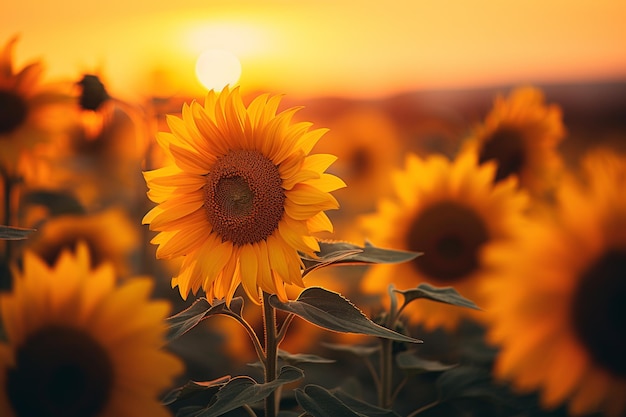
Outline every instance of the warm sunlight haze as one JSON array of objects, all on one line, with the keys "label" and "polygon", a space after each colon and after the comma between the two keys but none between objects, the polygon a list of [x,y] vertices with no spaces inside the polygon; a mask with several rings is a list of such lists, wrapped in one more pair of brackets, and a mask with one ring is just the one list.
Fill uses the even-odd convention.
[{"label": "warm sunlight haze", "polygon": [[383,96],[407,89],[453,88],[514,83],[616,79],[626,77],[626,55],[624,51],[626,3],[612,0],[494,2],[483,0],[450,4],[427,0],[386,2],[288,2],[272,0],[261,4],[250,0],[212,1],[189,0],[184,3],[112,0],[105,5],[94,6],[77,0],[41,2],[35,8],[31,1],[9,2],[3,7],[4,20],[0,34],[5,38],[15,33],[22,33],[19,56],[26,57],[45,49],[51,77],[61,77],[85,71],[100,71],[116,90],[141,94],[154,89],[155,84],[166,91],[200,93],[204,90],[195,77],[195,61],[204,49],[222,49],[233,53],[240,59],[243,73],[240,83],[244,92],[265,89],[303,96],[342,95],[356,97]]},{"label": "warm sunlight haze", "polygon": [[203,52],[198,58],[196,65],[196,75],[201,84],[208,89],[213,89],[217,91],[222,89],[227,85],[235,85],[241,75],[241,65],[237,57],[233,54],[223,50],[215,49],[210,49]]}]

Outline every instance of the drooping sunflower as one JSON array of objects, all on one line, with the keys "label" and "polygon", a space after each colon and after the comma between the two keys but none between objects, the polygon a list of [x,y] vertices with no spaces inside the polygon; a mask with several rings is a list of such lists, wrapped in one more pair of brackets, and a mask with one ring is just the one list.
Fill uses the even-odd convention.
[{"label": "drooping sunflower", "polygon": [[[481,306],[481,299],[477,286],[485,272],[479,256],[483,247],[493,241],[510,239],[523,218],[528,199],[525,193],[519,190],[514,177],[494,184],[496,167],[493,161],[479,166],[476,153],[469,151],[459,154],[453,162],[438,154],[422,159],[412,154],[407,157],[404,170],[399,171],[392,177],[396,198],[381,200],[377,212],[362,218],[362,225],[369,233],[368,238],[377,246],[424,253],[411,262],[391,265],[375,265],[363,276],[362,289],[366,292],[384,295],[390,283],[402,290],[413,288],[424,281],[438,287],[452,286],[464,296]],[[431,329],[441,326],[448,329],[454,329],[461,318],[472,311],[424,300],[414,302],[406,309],[410,321],[418,322]]]},{"label": "drooping sunflower", "polygon": [[578,415],[600,411],[612,416],[621,416],[626,410],[626,329],[625,325],[626,267],[626,158],[600,153],[586,156],[583,179],[566,178],[557,194],[559,206],[554,216],[538,219],[522,230],[519,240],[491,246],[484,252],[484,260],[494,274],[483,282],[487,302],[485,308],[490,317],[489,339],[501,348],[494,371],[497,377],[510,381],[520,391],[540,390],[543,405],[549,409],[568,402],[571,414]]},{"label": "drooping sunflower", "polygon": [[167,121],[172,133],[160,132],[157,137],[160,146],[170,155],[175,164],[145,173],[150,199],[158,204],[142,220],[159,233],[151,242],[158,245],[156,256],[164,259],[184,256],[179,275],[172,279],[172,287],[178,286],[182,297],[186,298],[189,292],[196,293],[201,286],[209,298],[225,298],[229,302],[240,282],[249,297],[256,303],[259,299],[259,288],[287,300],[284,284],[293,284],[304,287],[301,276],[301,261],[298,251],[312,255],[320,249],[313,232],[332,231],[332,224],[323,210],[338,208],[338,203],[330,192],[345,186],[342,179],[324,172],[337,158],[327,154],[308,154],[324,133],[324,129],[309,130],[311,123],[291,123],[291,118],[298,108],[292,108],[276,114],[281,97],[261,95],[245,107],[238,89],[225,89],[219,93],[209,92],[203,106],[197,102],[183,105],[182,118],[169,115]]},{"label": "drooping sunflower", "polygon": [[0,343],[0,415],[7,417],[37,416],[42,417],[132,417],[140,415],[168,416],[169,412],[160,403],[158,396],[173,383],[173,378],[182,371],[182,365],[178,358],[162,349],[167,328],[164,321],[170,307],[166,301],[149,301],[152,284],[150,279],[135,279],[117,287],[113,270],[108,264],[91,270],[87,247],[81,244],[75,254],[66,251],[52,269],[30,252],[25,253],[23,272],[17,274],[12,292],[0,294],[0,309],[7,341]]},{"label": "drooping sunflower", "polygon": [[494,181],[499,181],[513,175],[517,176],[520,186],[526,188],[534,198],[547,198],[554,187],[561,169],[562,162],[557,147],[567,133],[562,120],[562,113],[560,107],[554,104],[546,104],[542,91],[532,87],[521,87],[512,91],[508,97],[497,96],[492,108],[481,124],[477,125],[463,147],[475,149],[479,156],[479,163],[495,160],[498,166]]},{"label": "drooping sunflower", "polygon": [[43,64],[38,61],[31,63],[16,71],[13,66],[13,49],[18,40],[18,36],[13,36],[0,50],[0,149],[0,170],[10,175],[15,175],[20,155],[25,151],[33,148],[35,144],[47,140],[52,130],[52,125],[46,117],[46,109],[55,104],[67,104],[71,102],[70,96],[57,89],[44,87],[40,82],[43,74]]}]

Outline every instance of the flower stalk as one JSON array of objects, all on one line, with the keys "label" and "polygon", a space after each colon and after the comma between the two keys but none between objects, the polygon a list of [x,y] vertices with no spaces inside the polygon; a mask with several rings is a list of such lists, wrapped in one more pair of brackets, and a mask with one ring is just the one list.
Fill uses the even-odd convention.
[{"label": "flower stalk", "polygon": [[[263,361],[265,366],[264,378],[264,382],[267,383],[274,381],[277,376],[278,342],[276,327],[276,310],[270,305],[269,300],[270,294],[263,290],[262,308],[263,306],[263,318],[265,338],[265,360]],[[265,398],[265,417],[275,417],[277,413],[276,393],[274,392]]]}]

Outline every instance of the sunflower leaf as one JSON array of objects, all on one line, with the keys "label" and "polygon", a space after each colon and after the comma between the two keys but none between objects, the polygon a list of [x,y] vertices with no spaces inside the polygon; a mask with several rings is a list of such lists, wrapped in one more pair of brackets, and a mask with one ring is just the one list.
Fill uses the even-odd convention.
[{"label": "sunflower leaf", "polygon": [[303,389],[295,389],[295,395],[296,399],[299,404],[305,411],[309,415],[316,417],[362,417],[337,398],[324,388],[317,385],[308,385]]},{"label": "sunflower leaf", "polygon": [[41,190],[34,190],[26,193],[22,198],[21,204],[25,206],[31,205],[40,206],[44,206],[48,211],[50,216],[53,217],[68,214],[85,214],[86,210],[85,209],[75,196],[68,192]]},{"label": "sunflower leaf", "polygon": [[380,408],[357,399],[339,390],[330,391],[318,385],[310,384],[301,389],[295,389],[296,400],[308,415],[315,417],[361,417],[365,416],[372,417],[399,417],[393,411]]},{"label": "sunflower leaf", "polygon": [[304,290],[296,301],[281,302],[276,295],[271,295],[269,299],[270,305],[279,310],[294,314],[309,322],[325,329],[342,333],[354,333],[368,335],[411,343],[422,343],[422,341],[401,334],[374,323],[368,318],[351,302],[339,294],[320,287],[311,287]]},{"label": "sunflower leaf", "polygon": [[370,404],[354,397],[341,389],[334,389],[330,392],[337,398],[350,407],[352,410],[356,411],[361,415],[369,417],[399,417],[399,415],[393,411]]},{"label": "sunflower leaf", "polygon": [[320,251],[316,253],[317,259],[304,254],[300,254],[305,267],[303,272],[303,276],[319,268],[334,265],[356,265],[398,263],[409,261],[421,255],[421,253],[380,248],[374,246],[369,242],[365,242],[364,246],[359,246],[348,242],[338,241],[319,241]]},{"label": "sunflower leaf", "polygon": [[[278,359],[282,362],[291,365],[295,366],[303,363],[324,364],[335,363],[336,361],[332,359],[324,358],[316,355],[310,354],[292,354],[286,351],[279,349],[278,352]],[[264,365],[259,361],[252,363],[248,363],[248,365],[257,368],[263,369]]]},{"label": "sunflower leaf", "polygon": [[22,240],[27,239],[28,235],[36,231],[36,229],[24,228],[2,225],[0,225],[0,240]]},{"label": "sunflower leaf", "polygon": [[427,299],[438,302],[463,307],[479,310],[480,309],[475,303],[459,294],[453,287],[436,287],[426,283],[421,283],[415,288],[407,290],[398,290],[394,289],[394,291],[403,294],[404,298],[404,306],[417,299]]},{"label": "sunflower leaf", "polygon": [[331,343],[322,343],[323,346],[334,351],[347,352],[351,353],[359,357],[367,357],[372,355],[380,351],[380,345],[378,344],[372,346],[358,345],[337,344]]},{"label": "sunflower leaf", "polygon": [[492,379],[489,370],[471,365],[460,366],[442,373],[436,380],[436,385],[440,393],[440,401],[462,398],[480,397],[489,398],[497,396],[496,391],[492,383]]},{"label": "sunflower leaf", "polygon": [[436,361],[427,360],[414,355],[415,352],[405,351],[397,354],[395,358],[398,367],[408,374],[413,375],[430,372],[439,372],[446,371],[459,365],[455,364],[446,364]]},{"label": "sunflower leaf", "polygon": [[204,381],[200,382],[196,381],[189,381],[184,385],[168,392],[162,400],[163,405],[167,405],[199,395],[209,393],[210,397],[213,397],[217,391],[229,381],[232,378],[228,375],[211,381]]},{"label": "sunflower leaf", "polygon": [[193,415],[195,417],[217,417],[242,406],[256,403],[264,399],[282,385],[296,381],[304,377],[303,371],[297,368],[290,366],[284,366],[275,380],[267,383],[258,383],[253,379],[247,376],[241,376],[230,379],[227,383],[223,385],[213,398],[213,401],[209,407],[205,408]]},{"label": "sunflower leaf", "polygon": [[229,307],[224,300],[215,301],[213,305],[205,298],[203,297],[198,299],[189,307],[173,316],[169,317],[166,321],[169,327],[168,340],[173,340],[181,336],[190,330],[203,320],[211,316],[220,314],[241,316],[243,307],[243,299],[240,297],[233,298]]}]

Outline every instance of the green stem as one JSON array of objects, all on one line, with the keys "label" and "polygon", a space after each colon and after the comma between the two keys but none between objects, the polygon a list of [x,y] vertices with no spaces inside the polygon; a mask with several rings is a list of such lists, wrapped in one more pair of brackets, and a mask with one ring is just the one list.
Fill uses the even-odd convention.
[{"label": "green stem", "polygon": [[[276,328],[276,310],[270,305],[269,300],[270,294],[263,292],[263,311],[265,342],[265,384],[275,380],[277,376],[278,344]],[[276,417],[277,411],[276,393],[271,393],[265,400],[265,417]]]},{"label": "green stem", "polygon": [[[387,409],[391,409],[393,400],[392,388],[393,378],[393,340],[384,338],[381,342],[380,371],[379,406]],[[397,307],[397,299],[393,290],[393,285],[389,285],[388,292],[390,299],[390,309],[383,325],[392,330],[398,316]]]},{"label": "green stem", "polygon": [[281,326],[277,336],[277,345],[278,345],[282,342],[286,335],[287,329],[288,331],[289,326],[295,317],[295,314],[289,313],[284,321]]},{"label": "green stem", "polygon": [[[7,174],[4,170],[0,170],[0,175],[2,176],[3,184],[3,189],[4,193],[3,198],[3,211],[4,217],[0,223],[7,226],[11,226],[12,220],[12,216],[11,203],[13,191],[13,182],[12,177]],[[11,254],[11,250],[10,241],[6,240],[4,243],[4,258],[6,262],[10,262]]]},{"label": "green stem", "polygon": [[266,360],[263,348],[254,330],[250,325],[243,317],[231,312],[226,312],[225,315],[233,318],[239,322],[243,326],[245,330],[248,334],[253,344],[256,353],[259,359],[265,367]]},{"label": "green stem", "polygon": [[382,339],[381,343],[380,374],[379,406],[386,409],[391,408],[392,374],[393,364],[392,343],[393,343],[391,339]]},{"label": "green stem", "polygon": [[436,406],[441,402],[437,400],[422,407],[416,410],[407,416],[408,417],[414,417],[427,410]]}]

